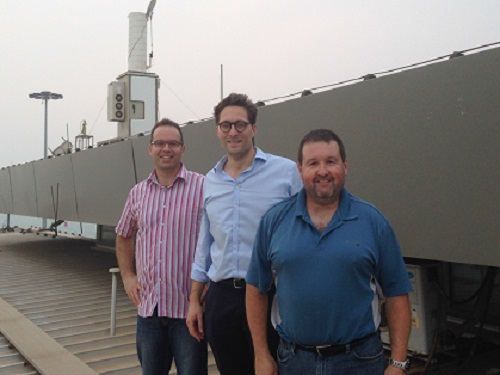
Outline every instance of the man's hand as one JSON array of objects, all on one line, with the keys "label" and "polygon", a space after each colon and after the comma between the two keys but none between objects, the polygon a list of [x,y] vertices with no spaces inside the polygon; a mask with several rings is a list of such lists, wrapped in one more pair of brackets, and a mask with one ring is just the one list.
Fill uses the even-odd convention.
[{"label": "man's hand", "polygon": [[384,372],[384,375],[403,375],[407,373],[403,370],[390,365],[388,365]]},{"label": "man's hand", "polygon": [[191,336],[195,338],[198,342],[204,338],[203,315],[203,307],[196,301],[191,300],[190,303],[186,321]]},{"label": "man's hand", "polygon": [[255,362],[255,375],[277,375],[278,373],[277,364],[269,353],[269,351],[267,351],[267,353],[258,357],[256,355]]},{"label": "man's hand", "polygon": [[142,288],[138,281],[135,266],[135,243],[134,236],[126,237],[126,238],[120,235],[117,235],[116,240],[116,255],[121,275],[125,290],[131,302],[136,306],[138,306],[140,302],[140,292]]},{"label": "man's hand", "polygon": [[267,338],[267,323],[268,297],[267,293],[260,292],[258,288],[251,284],[247,283],[246,290],[246,308],[248,324],[251,332],[253,342],[255,359],[255,375],[276,375],[278,374],[276,362],[275,362],[270,353]]},{"label": "man's hand", "polygon": [[122,276],[123,284],[124,284],[124,288],[130,300],[134,305],[134,306],[138,306],[140,302],[140,291],[143,289],[138,281],[137,276],[133,274],[132,274],[128,276]]},{"label": "man's hand", "polygon": [[206,292],[208,290],[207,286],[203,283],[192,280],[189,309],[187,314],[186,323],[188,327],[190,333],[197,341],[201,341],[204,337],[203,316],[203,305]]}]

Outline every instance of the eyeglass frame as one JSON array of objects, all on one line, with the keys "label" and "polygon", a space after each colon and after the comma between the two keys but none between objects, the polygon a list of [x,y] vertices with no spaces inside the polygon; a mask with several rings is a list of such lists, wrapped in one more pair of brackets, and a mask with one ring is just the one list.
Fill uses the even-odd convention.
[{"label": "eyeglass frame", "polygon": [[[227,133],[233,128],[239,133],[243,132],[247,127],[249,125],[253,125],[249,122],[241,121],[232,122],[226,121],[224,121],[217,124],[217,125],[219,128],[223,133]],[[243,128],[240,130],[238,129],[237,124],[245,124]],[[230,127],[225,130],[223,129],[222,125],[226,125],[227,123],[229,126]]]},{"label": "eyeglass frame", "polygon": [[151,142],[150,141],[150,145],[157,148],[162,149],[166,146],[168,146],[169,149],[178,149],[185,145],[181,142],[176,140],[167,141],[161,140],[156,140]]}]

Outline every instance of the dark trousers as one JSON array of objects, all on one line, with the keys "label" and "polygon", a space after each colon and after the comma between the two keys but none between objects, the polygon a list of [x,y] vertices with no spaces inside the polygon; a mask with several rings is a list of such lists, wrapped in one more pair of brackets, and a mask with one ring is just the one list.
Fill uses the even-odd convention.
[{"label": "dark trousers", "polygon": [[[254,358],[252,341],[246,317],[245,296],[245,288],[237,289],[230,285],[212,282],[207,293],[205,303],[205,333],[212,350],[220,375],[254,375]],[[272,326],[268,316],[268,339],[272,355],[275,356],[279,342],[279,336]],[[273,294],[268,297],[271,304]]]}]

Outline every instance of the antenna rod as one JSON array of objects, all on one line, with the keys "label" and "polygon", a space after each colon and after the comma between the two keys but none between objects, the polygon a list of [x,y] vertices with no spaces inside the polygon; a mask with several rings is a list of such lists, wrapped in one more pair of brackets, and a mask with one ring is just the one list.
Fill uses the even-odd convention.
[{"label": "antenna rod", "polygon": [[149,54],[149,60],[147,68],[149,69],[152,67],[153,63],[154,46],[153,41],[153,29],[152,14],[151,14],[149,19],[150,27],[151,45],[151,51]]},{"label": "antenna rod", "polygon": [[221,101],[224,97],[223,92],[223,64],[221,64],[221,84],[220,88],[221,94]]}]

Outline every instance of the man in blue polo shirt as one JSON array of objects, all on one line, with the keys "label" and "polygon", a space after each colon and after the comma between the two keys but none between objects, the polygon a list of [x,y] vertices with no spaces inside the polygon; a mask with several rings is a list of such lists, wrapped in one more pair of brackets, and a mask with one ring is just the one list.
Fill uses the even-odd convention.
[{"label": "man in blue polo shirt", "polygon": [[[385,374],[403,374],[408,367],[407,350],[411,318],[408,294],[412,289],[396,237],[386,218],[374,206],[351,195],[344,187],[347,165],[344,145],[338,136],[328,129],[312,130],[303,139],[299,148],[298,167],[304,186],[300,193],[273,206],[261,220],[255,242],[251,261],[247,275],[247,316],[254,343],[256,374],[263,375],[296,375],[310,374],[369,375],[384,374],[384,360],[382,345],[377,331],[380,321],[378,289],[384,294],[391,345],[391,360]],[[273,281],[276,276],[277,299],[281,320],[276,328],[282,339],[278,351],[278,367],[267,349],[265,315],[268,303],[266,293]]]}]

